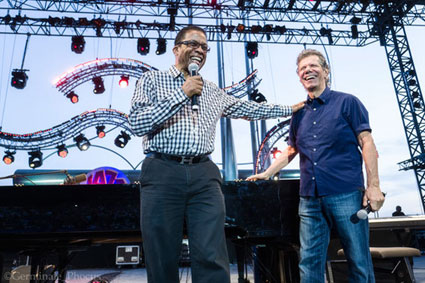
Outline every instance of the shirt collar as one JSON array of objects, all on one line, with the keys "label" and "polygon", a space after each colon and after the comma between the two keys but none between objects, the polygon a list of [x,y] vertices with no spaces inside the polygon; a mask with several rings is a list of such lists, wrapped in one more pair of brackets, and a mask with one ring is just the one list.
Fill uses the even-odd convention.
[{"label": "shirt collar", "polygon": [[330,92],[331,92],[329,88],[327,86],[320,96],[314,99],[311,99],[310,96],[307,95],[307,102],[308,104],[312,104],[314,100],[315,100],[321,104],[325,104],[330,98]]},{"label": "shirt collar", "polygon": [[179,70],[177,69],[175,65],[172,65],[169,70],[169,74],[175,79],[179,77],[180,75],[183,79],[184,77],[183,73]]}]

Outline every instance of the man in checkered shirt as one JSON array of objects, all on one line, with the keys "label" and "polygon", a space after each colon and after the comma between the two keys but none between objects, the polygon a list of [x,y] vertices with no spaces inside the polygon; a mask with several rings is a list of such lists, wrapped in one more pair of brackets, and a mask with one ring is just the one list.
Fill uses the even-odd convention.
[{"label": "man in checkered shirt", "polygon": [[[209,154],[213,151],[216,125],[221,117],[240,118],[252,120],[276,118],[290,115],[301,107],[302,103],[293,107],[261,104],[250,101],[243,101],[225,93],[213,83],[198,76],[189,76],[188,65],[195,62],[201,69],[205,62],[209,49],[204,29],[194,26],[188,26],[180,31],[176,37],[173,52],[175,56],[175,64],[167,71],[153,71],[144,73],[137,84],[132,103],[129,119],[133,132],[143,138],[144,151],[147,156],[143,163],[141,173],[141,228],[149,283],[170,283],[179,282],[178,264],[183,234],[183,223],[186,219],[189,242],[193,283],[230,283],[229,264],[224,231],[225,211],[224,199],[221,190],[222,179],[218,168],[210,159]],[[193,111],[190,99],[195,95],[199,95],[199,110]]]}]

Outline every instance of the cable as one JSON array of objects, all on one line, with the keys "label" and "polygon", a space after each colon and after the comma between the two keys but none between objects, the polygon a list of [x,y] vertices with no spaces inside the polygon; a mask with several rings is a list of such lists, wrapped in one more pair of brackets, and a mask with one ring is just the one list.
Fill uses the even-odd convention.
[{"label": "cable", "polygon": [[[6,83],[6,87],[4,103],[1,120],[0,121],[0,129],[2,128],[3,124],[4,117],[6,110],[6,105],[8,93],[9,85],[9,83]],[[13,43],[12,51],[12,55],[10,61],[10,65],[9,70],[12,70],[12,64],[14,55],[16,40],[17,35],[15,35]],[[11,73],[9,73],[8,77],[7,82],[9,82],[11,78],[10,79]],[[1,58],[5,58],[4,56]]]}]

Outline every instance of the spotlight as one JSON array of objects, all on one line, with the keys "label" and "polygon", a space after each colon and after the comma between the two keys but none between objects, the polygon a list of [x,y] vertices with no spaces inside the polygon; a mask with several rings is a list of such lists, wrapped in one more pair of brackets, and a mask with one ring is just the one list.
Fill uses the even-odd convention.
[{"label": "spotlight", "polygon": [[84,50],[85,46],[85,41],[83,36],[72,36],[71,49],[71,50],[77,54],[81,54]]},{"label": "spotlight", "polygon": [[272,156],[273,159],[277,159],[282,153],[277,147],[274,147],[271,152]]},{"label": "spotlight", "polygon": [[63,144],[61,145],[60,145],[56,148],[58,149],[57,152],[58,156],[63,157],[61,158],[65,158],[67,156],[68,152],[68,151],[65,145]]},{"label": "spotlight", "polygon": [[86,151],[90,146],[91,145],[88,139],[82,134],[80,134],[80,135],[74,138],[74,140],[77,144],[77,146],[80,150],[81,151]]},{"label": "spotlight", "polygon": [[12,151],[6,151],[4,156],[3,158],[3,162],[8,165],[9,165],[14,162],[14,154],[16,153],[15,151],[11,152]]},{"label": "spotlight", "polygon": [[103,126],[97,126],[96,128],[96,132],[98,137],[101,138],[105,137],[106,134],[104,130],[105,130],[105,126],[101,125]]},{"label": "spotlight", "polygon": [[417,91],[413,91],[412,94],[412,98],[418,98],[419,96],[419,92]]},{"label": "spotlight", "polygon": [[159,55],[164,54],[166,51],[166,45],[167,43],[165,39],[163,38],[158,38],[157,41],[157,47],[156,54]]},{"label": "spotlight", "polygon": [[245,29],[245,25],[241,24],[238,24],[236,28],[237,32],[242,33],[243,33]]},{"label": "spotlight", "polygon": [[94,77],[92,80],[92,81],[95,86],[93,92],[96,94],[100,94],[104,92],[105,91],[104,82],[103,84],[103,79],[100,77]]},{"label": "spotlight", "polygon": [[74,104],[77,103],[79,100],[79,98],[77,94],[76,95],[74,91],[72,91],[70,92],[65,96]]},{"label": "spotlight", "polygon": [[267,102],[267,100],[264,95],[259,92],[258,93],[258,89],[256,89],[249,95],[250,99],[251,100],[258,103]]},{"label": "spotlight", "polygon": [[122,131],[121,132],[116,138],[114,142],[117,147],[124,148],[128,142],[131,138],[126,132]]},{"label": "spotlight", "polygon": [[247,57],[251,59],[253,59],[258,56],[258,43],[256,42],[247,42],[246,47]]},{"label": "spotlight", "polygon": [[126,88],[129,84],[129,76],[125,75],[122,75],[120,80],[119,82],[119,86],[122,88]]},{"label": "spotlight", "polygon": [[263,28],[259,25],[254,25],[251,27],[251,31],[254,35],[255,34],[259,33],[262,29]]},{"label": "spotlight", "polygon": [[351,27],[352,39],[357,39],[359,34],[358,33],[358,29],[357,25],[352,25]]},{"label": "spotlight", "polygon": [[279,34],[283,35],[287,30],[286,26],[284,25],[282,26],[275,26],[275,32],[276,30]]},{"label": "spotlight", "polygon": [[41,151],[38,150],[38,151],[29,152],[30,157],[29,158],[29,167],[35,169],[33,168],[37,168],[41,166],[42,166],[43,161],[42,158],[43,155]]},{"label": "spotlight", "polygon": [[11,86],[17,88],[17,89],[21,89],[25,88],[28,77],[25,72],[25,70],[19,69],[14,69],[12,72]]},{"label": "spotlight", "polygon": [[236,27],[232,25],[228,25],[227,30],[227,39],[229,40],[231,39],[231,35],[235,28]]},{"label": "spotlight", "polygon": [[139,38],[138,41],[137,48],[137,52],[142,55],[147,55],[149,53],[150,43],[148,38]]}]

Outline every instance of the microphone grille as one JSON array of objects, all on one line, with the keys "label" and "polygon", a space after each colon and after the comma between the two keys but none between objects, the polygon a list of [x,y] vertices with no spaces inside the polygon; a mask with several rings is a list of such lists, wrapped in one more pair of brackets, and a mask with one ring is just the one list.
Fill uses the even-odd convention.
[{"label": "microphone grille", "polygon": [[198,64],[194,63],[190,63],[188,66],[188,68],[189,72],[193,72],[193,71],[197,72],[199,68]]},{"label": "microphone grille", "polygon": [[368,212],[364,209],[362,209],[357,212],[357,217],[362,220],[363,220],[368,218]]}]

